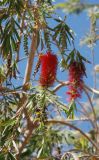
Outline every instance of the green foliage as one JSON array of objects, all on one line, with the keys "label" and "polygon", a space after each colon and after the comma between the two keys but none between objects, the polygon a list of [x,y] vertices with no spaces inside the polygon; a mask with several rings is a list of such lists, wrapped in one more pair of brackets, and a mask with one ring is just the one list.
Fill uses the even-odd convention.
[{"label": "green foliage", "polygon": [[61,68],[62,66],[63,71],[64,71],[69,68],[70,65],[75,61],[77,61],[82,64],[85,69],[84,63],[87,62],[85,63],[90,63],[90,61],[86,59],[86,58],[81,55],[81,53],[74,48],[68,55],[65,56],[67,57],[62,57],[62,59],[60,63]]},{"label": "green foliage", "polygon": [[11,12],[14,8],[16,12],[16,13],[21,14],[21,10],[23,7],[23,0],[15,0],[15,3],[14,3],[10,0],[2,0],[0,3],[0,5],[6,7],[10,10],[11,8]]},{"label": "green foliage", "polygon": [[24,51],[27,56],[28,54],[28,37],[25,33],[24,37],[24,41],[23,39],[24,45]]},{"label": "green foliage", "polygon": [[72,31],[64,21],[66,20],[63,21],[59,19],[55,19],[58,23],[58,25],[53,28],[55,29],[53,29],[55,33],[54,32],[53,39],[54,41],[58,40],[57,43],[58,41],[58,46],[59,46],[61,50],[61,54],[63,54],[65,52],[65,48],[66,50],[69,42],[70,45],[72,40],[72,43],[74,39],[72,34],[71,31]]},{"label": "green foliage", "polygon": [[75,109],[77,112],[76,104],[73,100],[69,105],[69,110],[67,114],[67,117],[72,117],[74,120],[74,116],[75,112],[74,113]]},{"label": "green foliage", "polygon": [[[60,101],[59,97],[55,95],[52,91],[48,90],[44,90],[41,88],[38,87],[31,89],[32,95],[31,94],[29,98],[29,102],[30,102],[28,107],[32,109],[29,109],[31,113],[31,111],[33,112],[35,116],[35,120],[38,119],[39,119],[40,122],[42,123],[43,121],[43,124],[45,120],[46,122],[47,116],[47,112],[50,106],[52,106],[53,110],[55,108],[59,108],[57,109],[61,112],[62,111],[66,114],[67,114],[67,110],[65,105]],[[50,113],[49,116],[51,116]],[[47,106],[49,107],[46,107]]]},{"label": "green foliage", "polygon": [[[17,122],[16,119],[6,119],[5,121],[1,121],[0,124],[0,132],[1,130],[0,139],[1,152],[0,156],[1,156],[3,160],[3,158],[5,159],[14,160],[16,159],[14,155],[12,154],[14,154],[14,150],[10,152],[11,149],[13,145],[12,144],[13,138],[17,135],[16,126]],[[14,133],[14,137],[13,137],[13,133]]]},{"label": "green foliage", "polygon": [[[58,131],[56,130],[54,130],[50,128],[47,129],[43,130],[42,129],[40,135],[38,135],[39,141],[36,140],[36,136],[34,139],[35,146],[36,145],[38,145],[37,149],[38,147],[37,156],[39,158],[46,158],[50,156],[51,156],[52,146],[57,145],[60,140],[61,140],[61,136],[58,135]],[[40,143],[37,142],[42,142]]]},{"label": "green foliage", "polygon": [[[77,155],[82,155],[80,151],[90,152],[87,154],[96,154],[95,144],[90,144],[96,140],[94,128],[90,132],[85,134],[88,135],[89,139],[81,135],[82,132],[78,129],[75,133],[72,126],[79,125],[77,121],[75,122],[76,117],[75,112],[79,113],[78,108],[78,104],[73,101],[68,105],[63,103],[58,95],[57,91],[62,87],[68,85],[67,83],[56,80],[55,89],[53,85],[51,88],[41,88],[37,82],[39,79],[39,74],[40,60],[39,56],[41,52],[45,52],[47,49],[53,52],[53,45],[55,45],[55,49],[58,49],[58,59],[62,58],[61,62],[61,66],[66,72],[74,60],[80,62],[83,66],[85,62],[90,63],[85,57],[83,57],[79,51],[75,49],[74,44],[74,35],[72,30],[65,21],[67,17],[65,17],[63,21],[61,18],[56,18],[56,14],[54,11],[53,0],[39,0],[35,1],[27,0],[29,1],[17,0],[14,1],[10,0],[2,0],[0,3],[0,43],[1,41],[0,50],[0,118],[0,160],[21,160],[33,159],[54,160],[58,158],[60,159],[64,153],[64,148],[68,150],[67,145],[71,148],[71,146],[78,150]],[[65,8],[70,13],[79,13],[87,8],[93,7],[93,5],[84,5],[78,0],[70,0],[63,4],[59,4],[55,7]],[[88,13],[94,25],[99,16],[97,9],[93,14]],[[32,73],[32,62],[36,63],[37,58],[38,60],[36,67],[36,70],[34,70],[34,77],[29,77]],[[89,34],[87,43],[93,43],[96,41],[95,37],[91,35],[91,39]],[[24,58],[24,54],[32,61],[28,64],[28,60],[26,58],[27,65],[23,62]],[[52,151],[59,149],[58,155],[53,156]],[[55,126],[55,120],[60,121],[63,125],[61,126],[58,122]],[[67,157],[72,160],[72,155],[70,152]],[[31,49],[33,58],[31,59],[29,52]],[[51,21],[55,22],[53,26],[49,26]],[[25,53],[21,53],[21,47],[23,45],[24,52]],[[28,45],[31,40],[33,46]],[[20,66],[22,66],[24,70],[20,71]],[[64,122],[69,123],[66,127]],[[37,46],[34,45],[37,40]],[[23,79],[24,79],[23,85],[21,84]],[[96,123],[94,121],[92,118],[92,123]],[[28,66],[28,68],[23,67]],[[50,124],[50,119],[52,121]],[[92,141],[90,141],[90,136]],[[24,73],[26,69],[26,73]],[[20,75],[16,75],[20,73]],[[31,38],[36,37],[33,39]]]},{"label": "green foliage", "polygon": [[[12,54],[15,50],[16,52],[17,46],[17,42],[21,40],[20,39],[18,32],[16,28],[16,25],[19,29],[19,26],[17,22],[15,21],[13,17],[12,17],[10,18],[8,19],[10,20],[7,20],[5,25],[1,39],[2,46],[1,47],[1,52],[3,57],[6,58],[9,53]],[[0,25],[3,25],[1,23],[0,21]]]},{"label": "green foliage", "polygon": [[51,45],[50,34],[48,30],[46,28],[44,31],[44,35],[45,45],[46,45],[48,50],[51,50]]},{"label": "green foliage", "polygon": [[1,12],[0,19],[0,24],[2,33],[1,38],[1,53],[4,58],[7,58],[7,55],[10,54],[11,54],[17,50],[17,44],[20,40],[19,32],[20,30],[20,26],[18,16],[21,15],[21,11],[22,11],[24,7],[23,5],[23,1],[16,0],[14,4],[11,0],[3,0],[1,3],[1,5],[3,5],[2,9],[0,11]]},{"label": "green foliage", "polygon": [[6,76],[4,72],[4,68],[0,66],[0,84],[1,84],[6,80]]}]

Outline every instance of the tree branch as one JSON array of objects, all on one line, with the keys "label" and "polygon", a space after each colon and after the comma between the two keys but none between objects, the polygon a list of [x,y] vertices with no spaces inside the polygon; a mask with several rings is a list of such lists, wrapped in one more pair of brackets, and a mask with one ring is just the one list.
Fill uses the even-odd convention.
[{"label": "tree branch", "polygon": [[[37,48],[37,39],[38,27],[40,26],[36,27],[34,31],[33,32],[31,45],[30,52],[28,58],[26,69],[25,75],[24,78],[23,87],[23,91],[26,91],[27,89],[26,90],[25,86],[30,80],[31,75],[32,71],[33,64],[36,50]],[[26,107],[25,107],[21,110],[21,114],[24,112],[26,120],[27,120],[27,125],[28,133],[20,148],[19,147],[19,152],[16,157],[17,159],[18,160],[19,160],[20,156],[21,153],[31,137],[32,133],[34,129],[34,128],[38,126],[37,124],[35,125],[32,123],[28,114]],[[27,95],[25,94],[23,94],[22,98],[22,102],[20,102],[21,106],[25,105],[24,104],[28,99],[27,100]],[[37,26],[36,20],[35,19],[34,26],[35,28],[35,24]],[[34,14],[37,19],[36,13],[37,15],[36,11]],[[19,107],[20,109],[20,104]]]},{"label": "tree branch", "polygon": [[31,75],[32,69],[34,58],[35,53],[37,46],[37,31],[36,29],[34,33],[33,31],[33,35],[31,45],[30,53],[28,59],[26,70],[25,74],[24,83],[24,84],[28,82],[29,82]]},{"label": "tree branch", "polygon": [[97,90],[93,88],[89,87],[85,84],[84,83],[84,87],[91,92],[97,94],[99,94],[99,90]]},{"label": "tree branch", "polygon": [[[97,118],[96,113],[93,105],[90,97],[89,94],[85,88],[84,90],[88,98],[90,105],[91,106],[94,118],[94,123],[96,131],[97,134],[99,129],[99,127],[98,129]],[[96,133],[96,135],[96,141],[97,143],[97,139],[98,137]]]},{"label": "tree branch", "polygon": [[53,90],[53,92],[56,92],[57,91],[62,87],[69,85],[69,82],[67,81],[65,82],[59,82],[62,84],[58,84]]},{"label": "tree branch", "polygon": [[[69,85],[69,81],[65,81],[65,82],[59,80],[55,80],[59,83],[61,83],[57,85],[53,90],[53,92],[56,92],[57,91],[62,87]],[[99,90],[97,90],[93,88],[89,87],[85,84],[83,84],[84,88],[88,90],[93,93],[98,94],[99,94]]]},{"label": "tree branch", "polygon": [[86,134],[81,130],[75,126],[65,121],[57,120],[47,120],[45,123],[46,125],[51,124],[60,124],[68,126],[74,129],[75,130],[79,131],[86,139],[90,141],[93,146],[98,150],[99,149],[96,143]]},{"label": "tree branch", "polygon": [[[18,154],[16,156],[17,160],[19,160],[20,156],[20,155],[22,152],[24,148],[27,144],[32,135],[33,129],[38,127],[39,126],[38,121],[35,121],[33,124],[32,121],[31,122],[29,116],[28,118],[28,125],[27,126],[28,132],[26,136],[24,141],[23,142],[20,147],[19,150]],[[26,114],[27,116],[27,113]]]}]

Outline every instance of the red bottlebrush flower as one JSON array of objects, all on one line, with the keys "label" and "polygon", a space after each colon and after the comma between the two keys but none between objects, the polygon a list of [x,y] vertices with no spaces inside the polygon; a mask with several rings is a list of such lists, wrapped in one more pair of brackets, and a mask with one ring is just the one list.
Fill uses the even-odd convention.
[{"label": "red bottlebrush flower", "polygon": [[83,88],[83,77],[85,74],[85,68],[83,63],[78,62],[74,61],[69,67],[69,88],[68,86],[69,90],[67,93],[69,96],[69,101],[74,100],[81,97],[81,95]]},{"label": "red bottlebrush flower", "polygon": [[41,64],[41,70],[40,81],[39,81],[41,86],[45,87],[49,87],[53,85],[54,82],[56,77],[57,65],[58,63],[56,55],[52,54],[51,52],[47,52],[46,54],[41,56],[40,58]]}]

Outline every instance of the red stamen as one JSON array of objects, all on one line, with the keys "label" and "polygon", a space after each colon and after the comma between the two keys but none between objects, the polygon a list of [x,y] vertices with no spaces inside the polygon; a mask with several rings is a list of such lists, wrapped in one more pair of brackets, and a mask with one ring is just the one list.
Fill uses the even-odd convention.
[{"label": "red stamen", "polygon": [[57,67],[57,63],[58,63],[56,55],[52,54],[51,52],[47,52],[46,54],[41,56],[40,58],[41,62],[41,70],[40,81],[39,81],[41,86],[45,87],[49,87],[52,86],[55,80],[56,76]]}]

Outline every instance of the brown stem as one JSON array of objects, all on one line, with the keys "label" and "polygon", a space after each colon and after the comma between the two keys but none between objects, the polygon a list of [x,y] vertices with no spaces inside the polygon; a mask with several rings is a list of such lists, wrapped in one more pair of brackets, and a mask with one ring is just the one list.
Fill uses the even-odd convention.
[{"label": "brown stem", "polygon": [[[56,79],[56,80],[59,84],[53,89],[53,92],[56,92],[57,91],[62,87],[69,85],[69,81],[64,82]],[[85,84],[83,84],[83,87],[93,93],[98,94],[99,94],[99,90],[92,88],[89,87]]]},{"label": "brown stem", "polygon": [[25,10],[23,13],[21,26],[20,29],[21,27],[20,34],[20,40],[17,44],[17,46],[18,44],[17,49],[16,62],[19,62],[19,54],[21,42],[22,36],[24,25],[25,12]]},{"label": "brown stem", "polygon": [[33,35],[31,45],[30,54],[29,55],[27,64],[26,69],[24,81],[24,85],[25,84],[30,81],[30,80],[32,69],[34,59],[35,53],[37,46],[37,29],[34,33],[33,31]]},{"label": "brown stem", "polygon": [[95,110],[90,97],[86,89],[84,89],[85,92],[87,96],[91,107],[93,112],[95,122],[97,122],[97,120]]},{"label": "brown stem", "polygon": [[[37,46],[37,30],[34,31],[36,32],[33,32],[32,40],[31,45],[30,52],[27,63],[25,75],[23,85],[23,90],[25,89],[24,87],[26,84],[26,83],[30,81],[31,74],[32,72],[32,68],[35,54]],[[25,105],[25,107],[21,107],[27,102],[27,98],[26,94],[23,94],[22,98],[19,104],[19,111],[21,108],[21,114],[24,112],[27,122],[27,125],[28,133],[20,148],[19,147],[19,152],[16,157],[17,159],[18,160],[20,156],[21,153],[28,142],[28,141],[30,138],[32,134],[33,128],[34,130],[33,123],[31,126],[31,121],[29,116],[28,115],[27,110]]]},{"label": "brown stem", "polygon": [[21,159],[20,158],[20,155],[22,152],[24,148],[28,142],[28,141],[32,134],[33,129],[31,129],[33,128],[29,129],[27,136],[26,135],[25,139],[22,144],[19,150],[19,152],[16,156],[17,160]]},{"label": "brown stem", "polygon": [[[97,133],[98,133],[99,128],[98,130],[97,118],[94,107],[93,105],[90,97],[89,94],[85,88],[84,90],[88,98],[90,105],[91,106],[94,118],[94,123],[96,128],[96,132]],[[97,141],[98,135],[96,134],[96,143]]]},{"label": "brown stem", "polygon": [[97,90],[93,88],[91,88],[84,84],[84,87],[91,92],[97,94],[99,94],[99,90]]},{"label": "brown stem", "polygon": [[95,56],[94,48],[94,44],[96,40],[96,19],[93,19],[94,12],[92,8],[92,11],[90,19],[90,33],[93,38],[91,51],[92,57],[93,71],[93,76],[94,88],[96,88],[96,73],[94,69],[95,65],[95,59],[94,54]]},{"label": "brown stem", "polygon": [[57,82],[61,83],[57,85],[53,90],[53,92],[54,92],[58,91],[61,87],[69,85],[69,81],[64,82],[58,81]]},{"label": "brown stem", "polygon": [[16,156],[17,160],[19,160],[20,156],[20,155],[22,152],[24,148],[27,144],[32,135],[33,129],[38,127],[39,125],[37,121],[36,120],[33,124],[32,121],[31,122],[29,117],[26,112],[26,115],[28,116],[27,118],[26,116],[28,123],[27,127],[28,131],[28,132],[25,138],[25,139],[22,144],[20,148],[19,147],[19,151],[17,155]]},{"label": "brown stem", "polygon": [[93,118],[91,118],[84,106],[78,101],[77,102],[81,107],[83,110],[83,114],[88,117],[88,118],[90,122],[94,129],[95,126],[94,125]]}]

